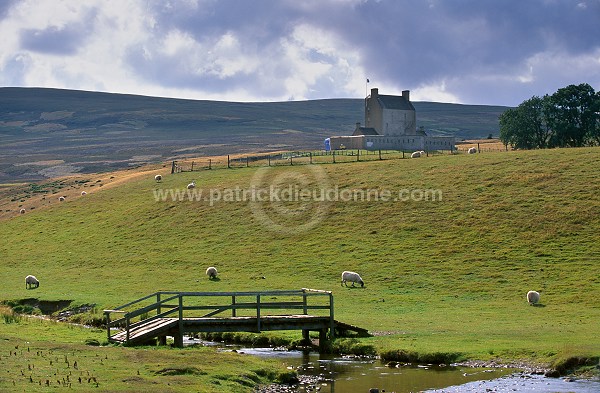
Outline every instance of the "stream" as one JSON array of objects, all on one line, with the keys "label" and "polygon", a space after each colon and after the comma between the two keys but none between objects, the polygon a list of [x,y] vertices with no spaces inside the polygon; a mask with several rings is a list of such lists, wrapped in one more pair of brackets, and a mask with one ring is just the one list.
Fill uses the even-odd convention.
[{"label": "stream", "polygon": [[416,392],[439,393],[495,392],[542,393],[600,393],[600,380],[594,380],[567,378],[549,378],[542,375],[536,375],[513,368],[489,367],[472,367],[464,365],[425,365],[389,367],[377,359],[365,359],[312,352],[279,350],[271,348],[246,348],[201,340],[184,338],[184,345],[204,345],[215,346],[227,351],[233,351],[249,355],[277,359],[290,369],[296,370],[299,376],[300,382],[296,387],[282,386],[270,386],[256,392],[261,393],[369,393],[371,389],[378,389],[378,393],[407,393]]},{"label": "stream", "polygon": [[600,381],[581,380],[562,378],[548,378],[541,375],[528,374],[515,369],[490,367],[476,368],[458,365],[446,366],[429,365],[425,366],[404,366],[391,368],[377,360],[363,360],[331,355],[320,355],[316,353],[305,353],[298,351],[278,351],[268,348],[243,348],[237,352],[258,356],[278,359],[290,369],[295,369],[301,377],[301,382],[297,388],[284,390],[267,389],[263,392],[368,393],[374,388],[386,393],[430,392],[428,393],[501,392],[549,393],[569,392],[578,393],[600,393]]}]

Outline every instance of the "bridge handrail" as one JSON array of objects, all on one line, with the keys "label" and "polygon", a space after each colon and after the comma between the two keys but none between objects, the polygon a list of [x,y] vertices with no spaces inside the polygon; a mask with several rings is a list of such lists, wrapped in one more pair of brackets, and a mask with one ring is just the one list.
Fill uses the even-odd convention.
[{"label": "bridge handrail", "polygon": [[[333,296],[331,291],[303,288],[299,290],[246,291],[230,292],[192,292],[170,291],[159,291],[112,309],[103,310],[106,317],[107,335],[110,342],[111,336],[111,328],[125,324],[126,336],[125,342],[129,341],[130,330],[139,325],[178,312],[179,323],[181,328],[184,311],[203,310],[214,310],[199,318],[208,318],[231,309],[232,317],[236,317],[236,311],[246,309],[256,309],[257,328],[260,332],[261,309],[303,309],[303,314],[307,315],[309,310],[329,310],[331,323],[333,327]],[[231,297],[230,304],[222,305],[196,306],[184,306],[183,301],[187,297]],[[261,298],[266,296],[301,296],[303,301],[279,302],[261,302]],[[328,296],[328,305],[309,305],[307,299],[313,296]],[[125,311],[124,309],[149,299],[155,296],[158,301],[132,311]],[[156,315],[131,324],[132,319],[154,310],[158,311]],[[235,303],[238,297],[247,297],[249,296],[256,297],[256,302]],[[111,321],[110,317],[112,313],[124,314],[121,318]],[[177,299],[177,305],[166,303]],[[164,313],[161,308],[169,308]],[[167,298],[162,298],[163,295],[171,295]]]}]

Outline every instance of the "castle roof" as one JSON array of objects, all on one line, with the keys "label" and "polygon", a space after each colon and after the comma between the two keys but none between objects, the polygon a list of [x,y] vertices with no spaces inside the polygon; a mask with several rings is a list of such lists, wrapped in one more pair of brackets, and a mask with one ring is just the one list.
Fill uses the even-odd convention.
[{"label": "castle roof", "polygon": [[411,102],[403,96],[381,95],[377,95],[377,99],[379,103],[382,108],[398,110],[415,110],[415,109]]}]

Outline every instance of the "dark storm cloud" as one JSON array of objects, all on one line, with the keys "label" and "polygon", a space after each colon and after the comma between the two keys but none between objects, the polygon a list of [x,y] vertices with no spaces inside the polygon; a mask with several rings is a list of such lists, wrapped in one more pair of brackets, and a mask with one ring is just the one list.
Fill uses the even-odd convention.
[{"label": "dark storm cloud", "polygon": [[[471,74],[488,76],[518,73],[526,66],[526,61],[537,53],[557,51],[564,55],[576,55],[600,48],[600,1],[545,1],[366,1],[361,3],[335,2],[307,2],[303,3],[280,1],[230,1],[201,2],[199,8],[156,5],[153,10],[158,29],[166,32],[175,28],[185,31],[199,41],[233,31],[241,41],[243,47],[267,58],[278,55],[279,40],[289,34],[300,23],[312,25],[338,37],[361,53],[361,65],[367,74],[388,82],[395,81],[399,87],[413,88],[440,79],[462,78]],[[243,76],[219,81],[227,87],[243,81]],[[199,78],[197,83],[204,84],[208,82]],[[248,75],[248,81],[255,76]]]},{"label": "dark storm cloud", "polygon": [[546,1],[395,1],[391,2],[366,2],[357,7],[351,15],[353,24],[343,23],[336,26],[336,30],[360,47],[365,68],[393,79],[401,79],[413,85],[424,80],[439,77],[458,75],[474,71],[505,72],[520,64],[530,56],[542,51],[559,49],[571,54],[577,54],[600,47],[600,2],[596,1],[584,8],[571,1],[550,2]]}]

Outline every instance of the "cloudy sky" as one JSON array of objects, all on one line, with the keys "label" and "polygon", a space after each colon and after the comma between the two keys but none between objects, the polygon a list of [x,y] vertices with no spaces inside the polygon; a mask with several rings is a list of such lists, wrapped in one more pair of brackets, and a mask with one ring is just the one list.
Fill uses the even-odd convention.
[{"label": "cloudy sky", "polygon": [[413,100],[495,105],[516,105],[535,95],[551,94],[569,84],[589,83],[596,91],[600,90],[600,0],[0,0],[0,86],[50,87],[170,97],[232,101],[277,101],[331,98],[363,98],[367,88],[378,87],[381,94],[398,94],[408,88]]}]

